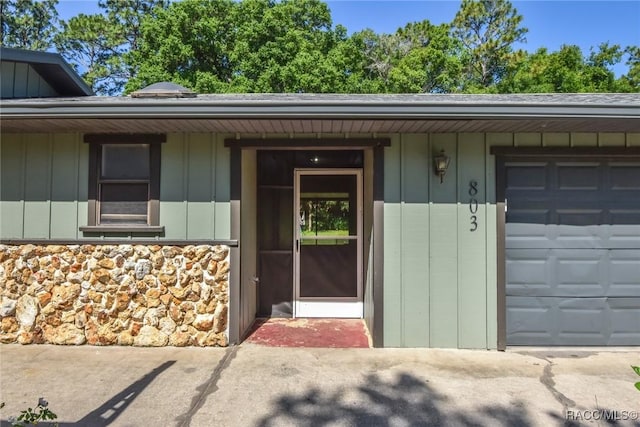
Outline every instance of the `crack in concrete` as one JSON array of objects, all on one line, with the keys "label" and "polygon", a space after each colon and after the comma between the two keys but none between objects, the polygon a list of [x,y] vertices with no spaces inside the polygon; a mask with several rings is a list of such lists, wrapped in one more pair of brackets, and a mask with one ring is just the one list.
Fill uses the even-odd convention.
[{"label": "crack in concrete", "polygon": [[227,349],[224,355],[215,368],[207,381],[196,388],[196,392],[200,392],[192,399],[192,403],[190,409],[184,414],[177,417],[180,427],[189,427],[193,417],[202,407],[209,396],[218,390],[217,384],[223,371],[227,368],[235,356],[240,346],[232,346]]},{"label": "crack in concrete", "polygon": [[545,367],[542,375],[539,380],[547,389],[551,393],[555,400],[559,402],[563,407],[564,414],[565,412],[566,414],[569,407],[576,407],[576,402],[572,400],[567,397],[562,393],[555,388],[556,384],[553,378],[554,376],[553,371],[552,373],[553,362],[545,358],[541,358],[548,363]]}]

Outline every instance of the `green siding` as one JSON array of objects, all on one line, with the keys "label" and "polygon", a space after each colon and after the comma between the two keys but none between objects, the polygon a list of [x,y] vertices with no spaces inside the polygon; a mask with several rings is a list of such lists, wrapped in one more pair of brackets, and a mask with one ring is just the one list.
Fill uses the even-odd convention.
[{"label": "green siding", "polygon": [[[495,177],[495,158],[489,154],[492,146],[568,147],[573,146],[640,146],[640,134],[600,133],[518,133],[395,135],[390,146],[385,149],[384,266],[384,345],[388,347],[420,347],[497,348],[497,241]],[[433,172],[433,158],[442,148],[451,159],[443,184]],[[472,180],[477,182],[476,231],[471,231],[470,184]]]},{"label": "green siding", "polygon": [[[412,183],[412,185],[402,185],[401,220],[403,224],[412,224],[411,228],[402,226],[401,243],[402,258],[401,263],[402,275],[404,286],[402,295],[403,317],[403,331],[402,338],[403,346],[412,347],[418,347],[429,346],[429,312],[425,308],[425,301],[429,301],[429,281],[427,268],[429,256],[429,252],[423,243],[429,241],[429,210],[428,206],[429,188],[429,179],[428,172],[424,167],[424,162],[428,157],[427,135],[403,135],[402,140],[402,156],[403,160],[402,177],[402,183]],[[414,320],[407,323],[405,319]]]},{"label": "green siding", "polygon": [[77,239],[78,227],[78,211],[77,207],[78,191],[78,146],[79,142],[75,135],[63,134],[55,134],[53,138],[52,147],[53,151],[51,181],[51,232],[50,237],[56,239]]},{"label": "green siding", "polygon": [[29,139],[26,143],[25,179],[24,208],[24,229],[23,233],[25,238],[45,238],[49,237],[50,216],[50,199],[51,173],[50,169],[51,157],[50,135],[38,135]]},{"label": "green siding", "polygon": [[0,139],[0,172],[0,235],[9,238],[19,238],[23,236],[24,221],[24,173],[23,169],[25,156],[24,151],[25,146],[22,144],[23,136],[11,134],[9,135],[3,135]]},{"label": "green siding", "polygon": [[594,133],[571,133],[572,141],[572,146],[594,146],[594,147],[598,145],[598,134]]},{"label": "green siding", "polygon": [[[457,232],[458,210],[456,197],[457,175],[457,152],[456,148],[457,138],[456,134],[433,134],[431,138],[430,152],[437,155],[443,148],[450,159],[449,167],[442,183],[434,174],[431,180],[430,213],[429,217],[430,237],[428,243],[430,247],[429,267],[430,287],[430,300],[428,305],[430,313],[430,347],[457,347],[457,332],[458,328],[457,309],[458,282],[457,273],[458,254],[457,249]],[[432,161],[425,162],[433,172]]]},{"label": "green siding", "polygon": [[19,63],[15,63],[14,78],[14,88],[13,93],[15,98],[26,98],[28,93],[28,70],[30,66],[27,64],[17,62]]},{"label": "green siding", "polygon": [[[84,238],[127,239],[148,239],[149,235],[81,233],[79,227],[87,224],[88,206],[88,144],[83,143],[82,134],[4,134],[0,142],[0,160],[2,168],[0,175],[1,198],[0,207],[0,239],[80,239]],[[224,145],[224,136],[209,134],[170,134],[162,147],[161,168],[160,221],[165,227],[165,234],[158,239],[186,240],[230,239],[229,176],[229,151]]]},{"label": "green siding", "polygon": [[570,146],[571,139],[570,137],[570,133],[542,133],[542,145],[546,147],[552,147],[557,146],[562,147],[566,147]]},{"label": "green siding", "polygon": [[182,239],[186,237],[187,222],[185,220],[187,212],[187,200],[183,195],[185,194],[186,184],[185,174],[187,169],[186,164],[185,140],[186,136],[182,134],[172,134],[167,137],[167,142],[162,146],[161,161],[161,172],[160,197],[162,202],[160,204],[160,221],[165,227],[165,236],[169,239]]},{"label": "green siding", "polygon": [[599,146],[604,147],[621,147],[625,146],[625,142],[626,138],[624,133],[599,133],[598,136]]},{"label": "green siding", "polygon": [[0,64],[0,82],[1,98],[13,98],[14,90],[14,84],[15,62],[11,61],[2,61]]},{"label": "green siding", "polygon": [[401,144],[399,136],[394,136],[390,147],[384,149],[384,197],[385,201],[383,210],[384,218],[384,271],[383,275],[385,284],[383,293],[384,309],[384,325],[383,329],[384,341],[384,347],[403,347],[402,338],[403,324],[402,317],[403,309],[402,302],[403,278],[401,260],[402,227],[401,210]]},{"label": "green siding", "polygon": [[194,134],[189,137],[187,151],[188,166],[187,179],[187,198],[188,202],[187,211],[187,239],[202,239],[211,238],[214,233],[213,227],[214,219],[213,190],[214,186],[212,166],[215,162],[215,150],[212,150],[212,136],[208,134]]},{"label": "green siding", "polygon": [[0,65],[0,92],[3,99],[18,98],[45,97],[50,97],[58,94],[42,77],[31,65],[12,61],[2,61]]},{"label": "green siding", "polygon": [[487,268],[487,236],[486,219],[487,215],[485,203],[487,182],[485,170],[486,162],[477,161],[483,159],[486,151],[484,134],[458,134],[458,141],[458,241],[458,260],[465,268],[458,268],[458,346],[465,348],[481,348],[486,346],[487,312],[486,300],[487,296],[486,282]]}]

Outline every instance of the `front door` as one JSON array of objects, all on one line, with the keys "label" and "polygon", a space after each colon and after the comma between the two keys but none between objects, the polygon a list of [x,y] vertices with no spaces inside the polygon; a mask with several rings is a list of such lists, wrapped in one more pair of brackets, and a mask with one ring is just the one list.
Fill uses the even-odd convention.
[{"label": "front door", "polygon": [[363,314],[362,289],[362,169],[295,169],[294,194],[294,317],[330,317],[361,318]]}]

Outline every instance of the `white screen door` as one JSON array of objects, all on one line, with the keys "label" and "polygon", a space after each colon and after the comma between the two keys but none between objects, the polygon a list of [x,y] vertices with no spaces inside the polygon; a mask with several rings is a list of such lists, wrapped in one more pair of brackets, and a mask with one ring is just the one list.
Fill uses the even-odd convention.
[{"label": "white screen door", "polygon": [[295,169],[294,237],[294,317],[328,317],[361,318],[363,314],[362,291],[362,171],[358,169]]}]

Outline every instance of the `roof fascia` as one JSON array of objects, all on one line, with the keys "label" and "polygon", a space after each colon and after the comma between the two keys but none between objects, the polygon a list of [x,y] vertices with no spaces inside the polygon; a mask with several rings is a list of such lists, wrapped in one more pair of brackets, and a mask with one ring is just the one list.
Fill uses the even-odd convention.
[{"label": "roof fascia", "polygon": [[285,104],[249,104],[175,102],[169,103],[127,103],[79,102],[71,103],[67,101],[39,103],[13,102],[5,100],[2,104],[1,117],[17,119],[40,118],[62,119],[103,118],[129,118],[150,119],[154,118],[181,119],[299,119],[303,118],[322,119],[446,119],[458,120],[472,119],[585,118],[640,118],[640,107],[627,105],[613,105],[609,106],[595,105],[540,105],[536,106],[499,104],[375,104],[367,103],[313,104],[301,104],[293,102]]}]

